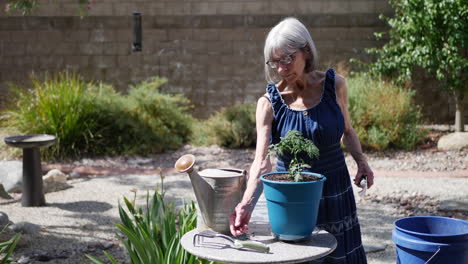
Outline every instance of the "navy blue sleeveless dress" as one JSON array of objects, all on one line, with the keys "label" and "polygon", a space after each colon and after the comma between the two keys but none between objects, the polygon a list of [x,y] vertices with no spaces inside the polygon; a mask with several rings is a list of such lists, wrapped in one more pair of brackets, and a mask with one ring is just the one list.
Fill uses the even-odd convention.
[{"label": "navy blue sleeveless dress", "polygon": [[[320,156],[318,160],[311,160],[304,157],[313,166],[307,171],[323,174],[327,179],[324,184],[323,191],[323,196],[320,202],[319,212],[317,222],[317,228],[325,230],[331,233],[336,237],[338,245],[335,251],[320,261],[310,263],[333,263],[360,264],[367,263],[365,253],[362,245],[360,227],[356,211],[356,206],[348,170],[340,144],[344,129],[344,118],[336,100],[335,85],[335,72],[332,68],[326,72],[320,103],[306,110],[295,110],[286,105],[275,84],[268,84],[267,89],[274,112],[274,119],[272,128],[271,143],[279,143],[280,137],[284,137],[289,130],[297,130],[316,144],[320,151]],[[288,169],[291,158],[278,158],[276,171],[284,171]]]}]

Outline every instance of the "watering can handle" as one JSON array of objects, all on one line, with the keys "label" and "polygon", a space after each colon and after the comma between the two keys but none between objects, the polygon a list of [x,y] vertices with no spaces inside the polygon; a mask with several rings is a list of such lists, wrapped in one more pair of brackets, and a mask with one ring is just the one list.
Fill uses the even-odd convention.
[{"label": "watering can handle", "polygon": [[246,182],[247,179],[245,178],[247,175],[247,171],[246,170],[242,170],[242,175],[243,175]]},{"label": "watering can handle", "polygon": [[220,168],[220,170],[234,170],[238,172],[240,171],[240,173],[244,176],[248,175],[247,174],[247,171],[242,169],[238,169],[224,168]]}]

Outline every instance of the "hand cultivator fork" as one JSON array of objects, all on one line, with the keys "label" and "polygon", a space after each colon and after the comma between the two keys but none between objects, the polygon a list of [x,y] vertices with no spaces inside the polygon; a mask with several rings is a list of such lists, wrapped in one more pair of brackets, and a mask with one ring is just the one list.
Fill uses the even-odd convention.
[{"label": "hand cultivator fork", "polygon": [[221,248],[229,247],[229,245],[223,244],[217,244],[219,243],[214,244],[213,242],[207,243],[204,240],[204,238],[214,238],[219,237],[227,240],[231,242],[233,248],[240,249],[249,249],[265,253],[269,253],[269,247],[261,242],[249,240],[244,241],[232,238],[232,237],[218,233],[214,231],[207,229],[195,235],[193,239],[193,245],[197,247],[209,246],[213,247],[214,246]]}]

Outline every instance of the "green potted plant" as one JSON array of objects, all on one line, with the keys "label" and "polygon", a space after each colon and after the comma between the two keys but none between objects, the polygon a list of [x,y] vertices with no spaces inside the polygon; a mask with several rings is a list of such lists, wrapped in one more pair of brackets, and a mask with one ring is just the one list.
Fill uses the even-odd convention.
[{"label": "green potted plant", "polygon": [[319,157],[319,150],[312,141],[302,136],[299,131],[291,130],[281,139],[279,143],[270,145],[269,150],[268,157],[275,153],[279,156],[284,157],[287,155],[292,157],[288,171],[273,172],[262,175],[261,179],[264,185],[264,192],[267,202],[268,214],[271,228],[276,237],[281,240],[292,241],[296,241],[308,239],[315,227],[317,218],[319,205],[322,194],[323,183],[327,179],[322,175],[309,172],[304,172],[303,170],[311,167],[302,157],[305,155],[312,159]]}]

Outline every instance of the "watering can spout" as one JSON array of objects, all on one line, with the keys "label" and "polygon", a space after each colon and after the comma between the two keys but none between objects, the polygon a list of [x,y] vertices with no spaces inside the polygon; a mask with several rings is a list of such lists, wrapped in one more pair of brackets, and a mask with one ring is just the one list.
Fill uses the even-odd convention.
[{"label": "watering can spout", "polygon": [[175,164],[175,168],[179,173],[188,173],[193,188],[199,209],[199,213],[197,221],[197,229],[205,229],[209,228],[220,233],[229,233],[229,220],[228,218],[235,206],[239,203],[244,191],[245,185],[244,179],[246,174],[246,170],[232,169],[206,169],[199,172],[194,168],[195,162],[195,155],[187,154],[179,158]]},{"label": "watering can spout", "polygon": [[175,164],[175,168],[178,172],[182,173],[186,172],[189,173],[193,171],[193,167],[195,163],[195,159],[194,155],[189,154],[185,154],[187,155],[184,155],[177,160]]}]

